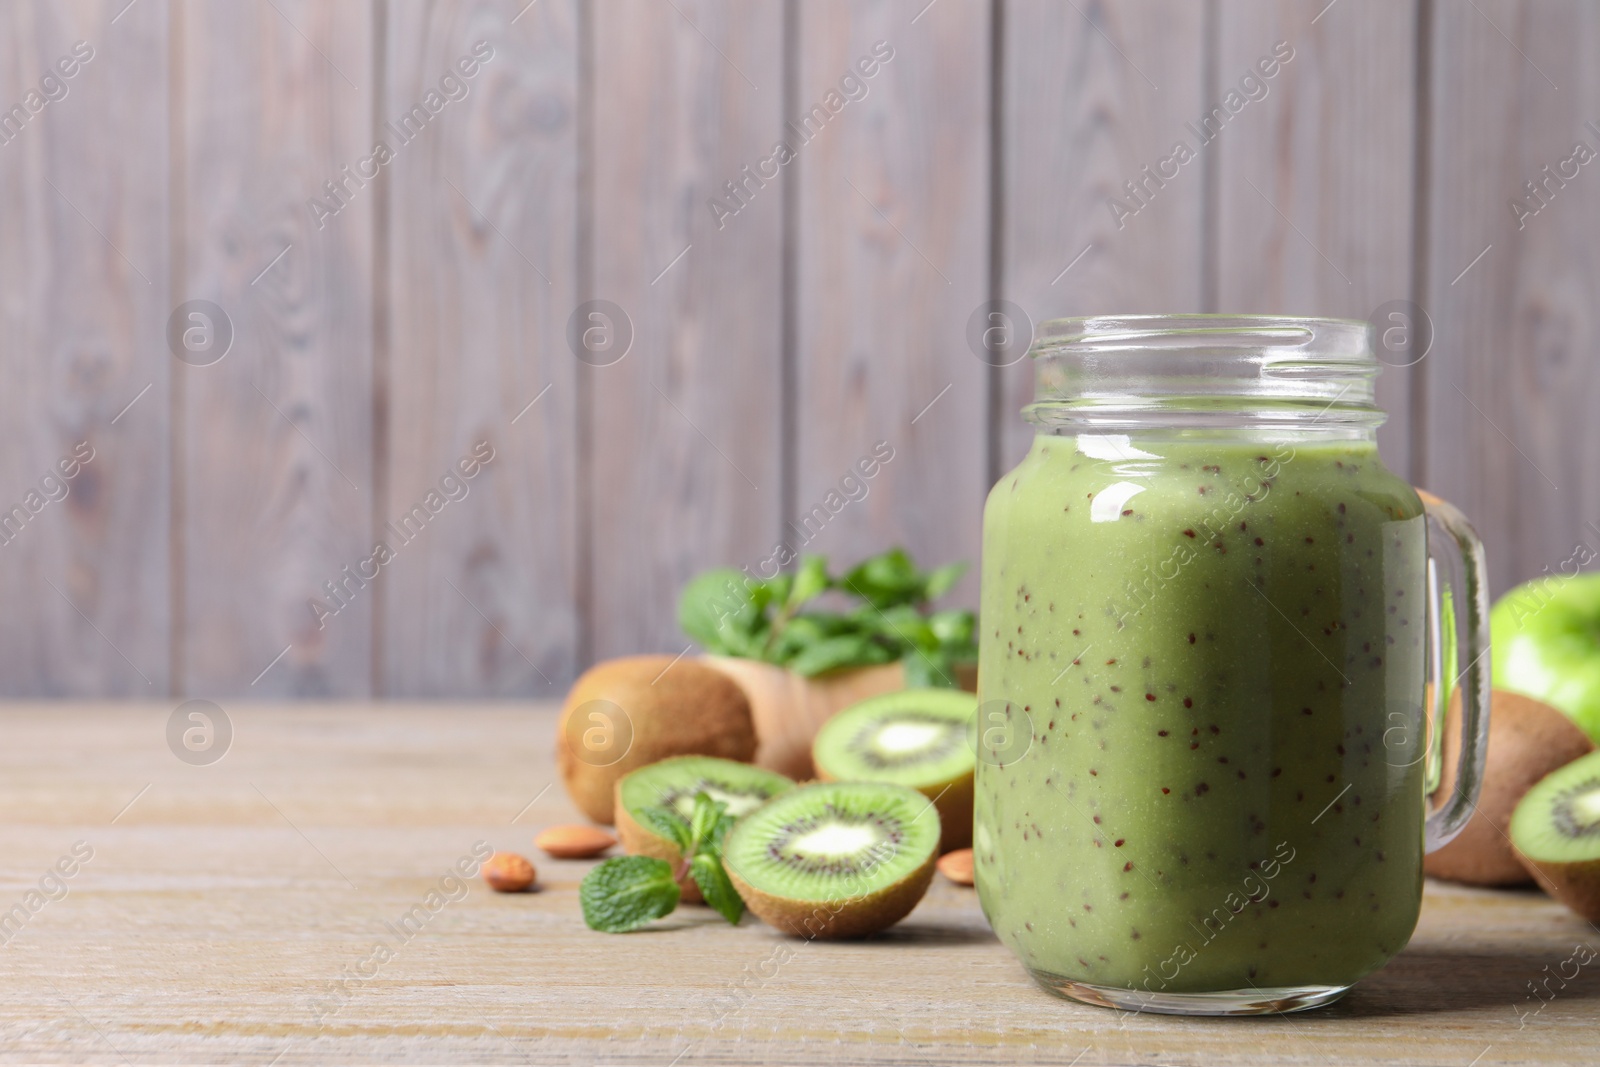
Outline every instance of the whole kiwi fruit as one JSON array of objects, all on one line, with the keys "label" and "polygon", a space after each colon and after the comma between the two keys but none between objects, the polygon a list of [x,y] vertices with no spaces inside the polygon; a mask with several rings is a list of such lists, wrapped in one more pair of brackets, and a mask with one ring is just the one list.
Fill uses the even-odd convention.
[{"label": "whole kiwi fruit", "polygon": [[565,785],[576,806],[593,821],[610,825],[614,820],[615,783],[631,770],[676,755],[706,755],[748,763],[758,747],[749,704],[742,689],[727,676],[690,659],[650,654],[600,662],[577,678],[564,704],[556,736],[557,763]]},{"label": "whole kiwi fruit", "polygon": [[[1487,753],[1482,789],[1472,816],[1456,838],[1424,859],[1424,872],[1437,878],[1481,886],[1509,886],[1529,883],[1530,874],[1514,852],[1508,832],[1514,809],[1531,787],[1551,772],[1594,749],[1587,735],[1559,710],[1530,697],[1498,689],[1492,691]],[[1446,717],[1443,773],[1439,796],[1448,796],[1454,785],[1460,748],[1460,692],[1452,700]]]}]

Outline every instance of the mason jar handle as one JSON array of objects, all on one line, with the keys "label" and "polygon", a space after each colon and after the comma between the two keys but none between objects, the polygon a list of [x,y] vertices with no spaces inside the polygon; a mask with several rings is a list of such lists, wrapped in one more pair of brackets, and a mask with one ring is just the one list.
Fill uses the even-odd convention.
[{"label": "mason jar handle", "polygon": [[[1462,696],[1460,722],[1462,741],[1451,794],[1425,819],[1425,849],[1430,853],[1451,841],[1471,817],[1480,791],[1486,756],[1490,697],[1488,589],[1483,545],[1469,522],[1455,506],[1425,491],[1417,490],[1425,508],[1428,531],[1428,574],[1431,717],[1437,731],[1444,727],[1453,688],[1459,688]],[[1458,676],[1457,667],[1463,660],[1467,666]]]}]

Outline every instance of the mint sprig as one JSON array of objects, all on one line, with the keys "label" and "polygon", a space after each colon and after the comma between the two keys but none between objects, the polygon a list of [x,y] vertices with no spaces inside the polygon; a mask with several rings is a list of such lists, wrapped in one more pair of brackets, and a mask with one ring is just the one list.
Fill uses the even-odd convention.
[{"label": "mint sprig", "polygon": [[[966,568],[962,562],[923,572],[903,549],[896,548],[863,561],[841,576],[830,576],[825,556],[804,556],[794,572],[761,579],[727,567],[701,573],[685,587],[679,602],[679,620],[684,632],[710,653],[761,660],[809,677],[840,669],[903,661],[908,685],[955,687],[954,664],[976,659],[976,620],[971,610],[930,611],[928,604],[949,592]],[[808,608],[818,597],[831,590],[856,603],[852,610],[837,612]]]},{"label": "mint sprig", "polygon": [[665,860],[641,856],[618,857],[604,861],[587,874],[580,885],[580,900],[586,923],[594,930],[619,933],[635,930],[674,911],[681,899],[680,879],[691,876],[708,904],[730,923],[737,925],[746,909],[723,868],[721,850],[724,835],[734,822],[725,805],[703,791],[697,793],[689,820],[664,807],[645,808],[640,814],[651,827],[677,844],[683,857],[677,867]]}]

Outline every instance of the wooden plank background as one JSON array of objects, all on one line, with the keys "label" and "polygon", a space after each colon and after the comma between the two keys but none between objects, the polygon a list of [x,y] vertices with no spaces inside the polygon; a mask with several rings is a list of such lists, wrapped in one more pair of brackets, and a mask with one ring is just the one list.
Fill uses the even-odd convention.
[{"label": "wooden plank background", "polygon": [[[6,5],[0,17],[0,107],[23,106],[47,74],[62,87],[18,128],[8,124],[0,150],[0,314],[5,377],[0,399],[7,446],[0,450],[0,509],[59,496],[61,482],[43,484],[82,442],[93,454],[60,499],[46,504],[0,546],[0,596],[9,607],[0,617],[0,679],[7,690],[55,696],[89,692],[136,698],[175,689],[172,659],[177,634],[172,556],[172,385],[182,367],[167,352],[165,334],[174,289],[168,95],[173,32],[168,0],[149,0],[112,23],[118,1],[35,2]],[[56,66],[81,40],[88,57],[69,79]]]},{"label": "wooden plank background", "polygon": [[721,219],[706,206],[712,196],[731,204],[723,186],[768,153],[783,120],[783,7],[777,0],[620,0],[593,5],[590,273],[586,298],[613,302],[631,319],[632,348],[614,363],[607,354],[584,366],[590,419],[581,441],[588,458],[587,652],[595,657],[686,647],[675,622],[677,592],[686,576],[714,562],[751,563],[765,554],[783,514],[781,460],[783,197],[775,182],[744,186],[748,205]]},{"label": "wooden plank background", "polygon": [[[1397,300],[1425,308],[1436,337],[1426,359],[1384,374],[1382,449],[1395,470],[1463,505],[1486,537],[1496,592],[1600,543],[1599,364],[1600,178],[1546,179],[1580,143],[1600,148],[1600,13],[1573,2],[1182,0],[376,0],[328,5],[302,0],[26,0],[0,17],[0,256],[8,447],[0,452],[0,509],[17,504],[82,440],[96,458],[0,548],[0,694],[17,696],[550,697],[596,656],[684,649],[672,610],[680,583],[710,564],[761,565],[780,541],[847,560],[901,542],[930,562],[976,557],[984,489],[1027,448],[1028,366],[991,367],[970,349],[968,321],[1001,299],[1032,320],[1097,311],[1272,311],[1364,317]],[[1178,144],[1276,46],[1294,53],[1138,212],[1118,218],[1111,200]],[[206,367],[169,353],[168,317],[192,299],[219,304],[233,331],[228,355]],[[820,523],[815,507],[879,441],[895,451],[864,496]],[[79,40],[94,50],[73,76],[29,96]],[[598,306],[618,348],[573,347]],[[478,447],[493,456],[470,481],[451,473]]]},{"label": "wooden plank background", "polygon": [[368,145],[374,86],[371,10],[361,5],[275,0],[264,5],[185,5],[174,67],[183,90],[178,115],[182,148],[174,162],[178,196],[178,276],[184,298],[213,300],[233,324],[232,349],[211,366],[177,365],[178,478],[175,661],[180,692],[238,691],[241,686],[270,697],[369,694],[373,619],[371,599],[352,591],[350,606],[320,626],[306,603],[368,549],[373,487],[372,383],[373,200],[351,184],[348,207],[315,222],[306,202]]},{"label": "wooden plank background", "polygon": [[[579,464],[575,447],[580,405],[576,364],[565,347],[566,320],[579,298],[579,12],[572,0],[544,0],[524,12],[501,4],[380,5],[385,75],[379,130],[407,115],[452,72],[465,89],[404,146],[389,132],[397,154],[376,180],[388,225],[379,231],[381,270],[379,375],[374,384],[382,481],[372,525],[397,554],[372,585],[378,656],[371,673],[374,693],[443,696],[544,693],[578,663]],[[409,542],[384,531],[420,505],[481,441],[494,450],[488,465]],[[490,55],[472,79],[461,78],[458,62],[477,63],[475,48]]]}]

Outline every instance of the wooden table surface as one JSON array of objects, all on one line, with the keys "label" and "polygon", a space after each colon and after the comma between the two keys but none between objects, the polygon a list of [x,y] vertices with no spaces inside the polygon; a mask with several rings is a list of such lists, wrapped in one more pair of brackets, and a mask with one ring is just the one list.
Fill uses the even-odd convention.
[{"label": "wooden table surface", "polygon": [[[1396,1062],[1457,1065],[1593,1063],[1600,1045],[1600,959],[1538,1001],[1528,986],[1557,973],[1579,943],[1600,949],[1600,933],[1540,895],[1430,885],[1417,936],[1399,957],[1333,1008],[1300,1015],[1218,1021],[1116,1013],[1058,1000],[1035,988],[987,928],[974,894],[940,879],[909,919],[876,940],[850,944],[795,943],[748,917],[737,930],[693,907],[633,936],[600,935],[583,926],[575,891],[588,864],[536,857],[530,838],[541,826],[575,819],[549,755],[555,709],[537,705],[230,706],[231,745],[220,762],[194,766],[176,759],[166,740],[171,705],[35,705],[0,707],[0,1061],[302,1063],[356,1061],[669,1064],[823,1063],[1301,1064]],[[497,896],[476,880],[432,899],[448,869],[480,841],[529,855],[540,868],[540,893]],[[91,856],[67,879],[40,881],[75,850]],[[403,939],[393,926],[419,904],[427,921]]]}]

